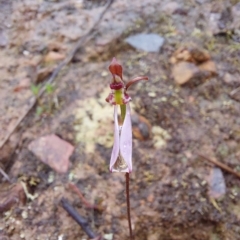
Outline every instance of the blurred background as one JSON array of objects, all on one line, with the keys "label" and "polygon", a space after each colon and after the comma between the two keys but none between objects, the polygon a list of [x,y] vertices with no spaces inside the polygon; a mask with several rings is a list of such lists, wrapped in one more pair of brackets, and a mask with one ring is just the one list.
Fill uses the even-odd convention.
[{"label": "blurred background", "polygon": [[[165,0],[137,1],[117,0],[113,1],[95,0],[0,0],[0,167],[1,171],[0,194],[0,239],[18,239],[62,240],[88,239],[86,234],[61,206],[61,200],[64,196],[78,213],[86,219],[94,232],[107,240],[117,240],[128,239],[128,227],[125,197],[125,176],[121,173],[109,173],[109,164],[113,142],[113,107],[104,101],[110,91],[109,85],[111,77],[108,67],[114,56],[123,65],[123,78],[125,82],[137,76],[146,75],[150,79],[131,86],[128,92],[132,99],[131,105],[133,130],[133,170],[130,182],[130,192],[133,228],[137,240],[240,240],[240,196],[239,179],[235,173],[240,170],[240,117],[240,21],[240,0]],[[87,202],[95,205],[97,209],[87,206],[69,183],[73,183],[81,192]],[[210,163],[211,158],[230,167],[228,173],[223,167]]]}]

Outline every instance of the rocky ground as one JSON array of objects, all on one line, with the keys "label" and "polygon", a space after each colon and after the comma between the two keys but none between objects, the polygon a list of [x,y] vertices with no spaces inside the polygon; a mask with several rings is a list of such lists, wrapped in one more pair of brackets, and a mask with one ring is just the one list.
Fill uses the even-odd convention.
[{"label": "rocky ground", "polygon": [[[222,162],[236,172],[240,170],[240,133],[239,129],[240,91],[240,7],[239,0],[213,1],[208,0],[144,1],[130,1],[114,0],[98,26],[88,35],[88,39],[80,47],[69,63],[65,65],[50,84],[47,80],[61,62],[67,59],[71,51],[92,27],[106,6],[107,1],[70,0],[66,1],[0,0],[0,136],[0,168],[9,175],[9,180],[2,176],[0,191],[0,239],[18,239],[62,240],[88,239],[86,233],[64,210],[61,203],[63,197],[86,219],[94,232],[107,240],[117,240],[128,239],[128,224],[126,214],[125,189],[125,176],[121,173],[109,173],[108,167],[113,143],[113,107],[104,101],[108,95],[111,76],[107,67],[115,56],[123,66],[125,81],[140,75],[147,75],[150,81],[138,83],[130,88],[133,128],[133,170],[131,174],[130,192],[133,228],[137,240],[240,240],[240,197],[239,178],[232,174],[204,160],[200,155]],[[149,37],[153,32],[157,38],[150,44],[138,46],[141,37]],[[41,89],[45,91],[21,123],[17,124],[35,100]],[[82,200],[72,186],[77,186],[88,203]],[[88,206],[94,203],[97,209]]]}]

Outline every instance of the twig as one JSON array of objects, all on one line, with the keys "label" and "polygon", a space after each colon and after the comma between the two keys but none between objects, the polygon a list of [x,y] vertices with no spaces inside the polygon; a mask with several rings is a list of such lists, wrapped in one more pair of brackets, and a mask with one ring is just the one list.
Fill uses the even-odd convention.
[{"label": "twig", "polygon": [[240,87],[239,87],[235,89],[230,92],[230,96],[233,97],[234,97],[235,94],[240,91]]},{"label": "twig", "polygon": [[67,184],[69,185],[69,189],[70,187],[79,197],[83,203],[87,208],[94,209],[98,211],[102,211],[103,209],[100,207],[96,205],[94,205],[90,203],[85,199],[83,195],[79,189],[75,184],[71,183]]},{"label": "twig", "polygon": [[126,176],[126,195],[127,209],[128,221],[129,229],[130,239],[133,240],[134,240],[133,232],[132,231],[131,221],[130,206],[130,202],[129,189],[129,185],[130,177],[129,179],[129,174],[127,171]]},{"label": "twig", "polygon": [[98,235],[94,233],[89,225],[88,221],[80,215],[72,205],[64,198],[62,198],[61,201],[62,206],[75,221],[80,225],[83,230],[88,236],[89,238],[100,239]]},{"label": "twig", "polygon": [[10,137],[20,124],[25,118],[36,104],[38,99],[42,96],[45,91],[46,87],[45,86],[50,83],[52,83],[64,66],[65,66],[71,61],[78,50],[83,44],[85,44],[93,38],[96,33],[97,26],[99,25],[105,14],[110,7],[114,1],[115,0],[108,0],[108,1],[105,8],[102,12],[99,17],[94,24],[84,36],[80,38],[76,44],[65,59],[61,62],[53,72],[49,79],[46,82],[39,92],[38,96],[33,98],[33,99],[27,109],[20,117],[16,123],[13,127],[5,137],[0,146],[0,151]]},{"label": "twig", "polygon": [[240,173],[237,172],[232,169],[225,164],[218,161],[214,159],[211,159],[201,154],[198,154],[199,156],[205,160],[214,164],[220,168],[236,176],[236,177],[240,178]]},{"label": "twig", "polygon": [[5,179],[9,182],[11,183],[11,181],[8,175],[7,176],[7,172],[6,174],[5,172],[0,166],[0,172]]}]

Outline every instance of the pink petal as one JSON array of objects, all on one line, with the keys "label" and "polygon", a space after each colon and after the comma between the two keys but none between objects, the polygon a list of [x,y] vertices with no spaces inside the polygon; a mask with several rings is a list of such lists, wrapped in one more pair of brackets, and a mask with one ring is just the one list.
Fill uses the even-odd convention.
[{"label": "pink petal", "polygon": [[114,143],[112,152],[111,156],[110,165],[110,169],[111,173],[113,171],[113,167],[119,155],[119,144],[120,138],[119,129],[118,118],[118,114],[117,109],[118,105],[115,105],[114,108]]},{"label": "pink petal", "polygon": [[132,126],[131,122],[130,105],[128,104],[126,104],[126,114],[121,131],[120,142],[120,151],[121,155],[125,161],[128,166],[127,172],[131,172],[132,170]]}]

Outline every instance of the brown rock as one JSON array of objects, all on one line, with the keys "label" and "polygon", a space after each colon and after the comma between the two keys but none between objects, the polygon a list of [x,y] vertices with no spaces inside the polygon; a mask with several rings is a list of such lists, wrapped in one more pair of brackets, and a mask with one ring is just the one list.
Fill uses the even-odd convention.
[{"label": "brown rock", "polygon": [[170,60],[172,64],[174,64],[181,61],[191,62],[197,64],[207,61],[210,59],[210,55],[207,51],[203,49],[198,46],[193,45],[189,47],[181,47],[175,52]]},{"label": "brown rock", "polygon": [[174,64],[180,61],[184,61],[191,62],[192,60],[191,61],[191,56],[189,50],[187,48],[183,47],[182,47],[178,49],[173,55],[170,60],[171,63]]},{"label": "brown rock", "polygon": [[210,54],[205,50],[201,48],[198,47],[194,47],[189,49],[192,61],[196,63],[196,64],[200,64],[201,63],[209,60],[210,58]]},{"label": "brown rock", "polygon": [[29,144],[28,149],[32,152],[44,163],[48,165],[57,172],[60,173],[66,173],[68,169],[69,165],[69,158],[73,152],[74,148],[72,145],[56,136],[57,135],[46,135],[48,136],[41,137],[33,141]]},{"label": "brown rock", "polygon": [[49,52],[46,56],[45,55],[44,61],[48,63],[51,62],[59,61],[64,59],[65,57],[66,56],[62,54],[54,51]]},{"label": "brown rock", "polygon": [[173,70],[173,76],[176,82],[177,83],[181,85],[186,83],[193,78],[197,78],[195,79],[201,81],[206,80],[213,76],[217,74],[217,70],[215,62],[211,60],[210,54],[205,50],[197,46],[189,44],[191,45],[187,47],[182,47],[180,48],[175,52],[170,60],[173,65],[174,63]]},{"label": "brown rock", "polygon": [[173,70],[173,77],[176,83],[180,85],[182,85],[186,83],[190,80],[198,73],[199,73],[199,69],[198,68],[195,64],[187,62],[181,62],[174,65]]},{"label": "brown rock", "polygon": [[205,71],[209,72],[213,75],[216,75],[217,74],[217,70],[215,62],[214,62],[210,60],[208,61],[207,61],[199,65],[198,66],[201,71]]}]

